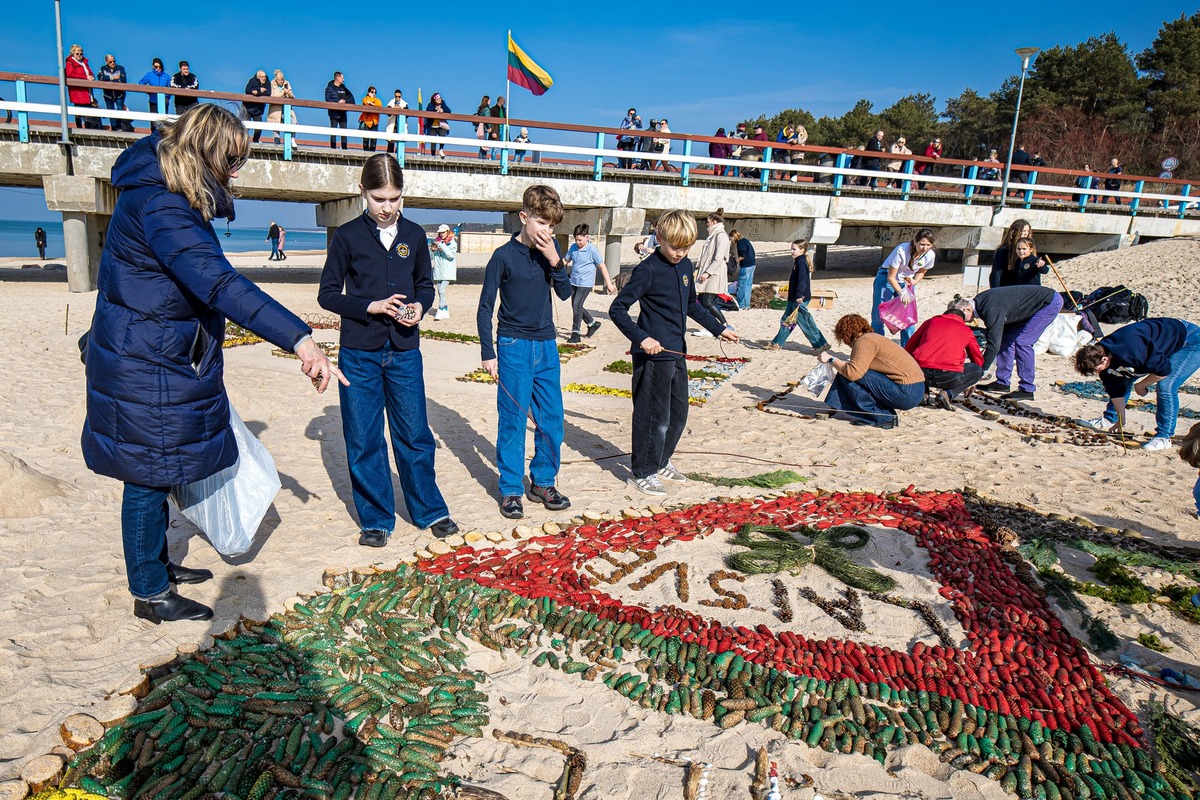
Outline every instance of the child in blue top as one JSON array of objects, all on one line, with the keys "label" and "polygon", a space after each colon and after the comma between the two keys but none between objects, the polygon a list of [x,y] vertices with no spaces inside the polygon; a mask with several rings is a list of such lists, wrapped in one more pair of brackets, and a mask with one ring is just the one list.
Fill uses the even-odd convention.
[{"label": "child in blue top", "polygon": [[[497,448],[501,515],[511,519],[523,518],[522,493],[554,512],[569,507],[571,502],[555,488],[564,429],[560,369],[550,290],[564,301],[572,292],[563,260],[559,256],[552,231],[565,215],[558,193],[549,186],[535,185],[525,190],[520,213],[521,231],[494,252],[486,267],[477,314],[477,326],[481,344],[482,368],[498,381],[498,425]],[[527,415],[532,414],[535,430],[535,452],[530,464],[530,486],[524,493],[523,480]],[[493,343],[492,318],[499,292],[497,336]]]},{"label": "child in blue top", "polygon": [[791,253],[794,263],[789,280],[787,304],[780,322],[780,328],[774,339],[764,345],[765,349],[779,350],[798,324],[816,353],[830,349],[829,344],[817,326],[808,308],[811,297],[811,267],[807,255],[808,240],[798,239],[791,242]]},{"label": "child in blue top", "polygon": [[570,246],[564,259],[570,269],[570,281],[572,288],[572,307],[573,319],[569,343],[580,343],[581,322],[587,325],[586,336],[591,337],[599,328],[601,323],[595,320],[585,307],[585,300],[594,288],[597,268],[602,273],[606,290],[611,294],[616,292],[615,283],[611,280],[608,271],[598,250],[589,240],[590,230],[588,224],[580,224],[573,229],[574,243]]}]

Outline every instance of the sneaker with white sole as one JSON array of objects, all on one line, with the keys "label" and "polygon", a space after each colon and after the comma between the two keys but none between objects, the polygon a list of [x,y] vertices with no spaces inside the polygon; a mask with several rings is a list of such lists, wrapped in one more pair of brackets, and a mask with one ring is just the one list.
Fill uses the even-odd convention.
[{"label": "sneaker with white sole", "polygon": [[652,474],[643,478],[630,477],[627,481],[627,485],[637,489],[643,493],[649,495],[665,495],[669,493],[657,474]]},{"label": "sneaker with white sole", "polygon": [[1167,437],[1155,436],[1142,445],[1141,449],[1148,451],[1158,451],[1168,449],[1172,446],[1171,438]]},{"label": "sneaker with white sole", "polygon": [[1111,427],[1111,423],[1108,423],[1103,416],[1098,418],[1088,419],[1080,419],[1076,420],[1077,424],[1097,430],[1106,430]]},{"label": "sneaker with white sole", "polygon": [[674,467],[672,463],[668,462],[664,467],[659,469],[656,473],[660,479],[678,482],[687,482],[688,478],[684,474]]},{"label": "sneaker with white sole", "polygon": [[437,320],[443,320],[449,318],[448,308],[442,307],[437,310],[434,319]]}]

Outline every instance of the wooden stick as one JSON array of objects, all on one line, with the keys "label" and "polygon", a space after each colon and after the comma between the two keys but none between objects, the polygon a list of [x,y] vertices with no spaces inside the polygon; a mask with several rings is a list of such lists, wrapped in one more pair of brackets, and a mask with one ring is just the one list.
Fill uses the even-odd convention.
[{"label": "wooden stick", "polygon": [[1077,313],[1082,313],[1082,309],[1074,298],[1061,275],[1058,271],[1051,258],[1047,255],[1044,257],[1062,286],[1065,293],[1071,301]]},{"label": "wooden stick", "polygon": [[492,732],[493,737],[499,741],[515,745],[535,747],[554,750],[565,756],[570,756],[574,749],[562,741],[533,736],[513,731],[504,732],[494,728]]},{"label": "wooden stick", "polygon": [[69,303],[67,303],[66,306],[64,318],[64,335],[67,335],[69,331]]}]

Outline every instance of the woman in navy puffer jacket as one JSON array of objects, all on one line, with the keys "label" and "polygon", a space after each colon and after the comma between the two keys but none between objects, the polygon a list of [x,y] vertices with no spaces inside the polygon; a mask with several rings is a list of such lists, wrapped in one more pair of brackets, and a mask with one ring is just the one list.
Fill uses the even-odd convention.
[{"label": "woman in navy puffer jacket", "polygon": [[81,440],[84,459],[91,470],[123,481],[122,530],[126,567],[135,615],[153,621],[211,618],[212,609],[172,592],[170,583],[195,583],[210,579],[213,573],[169,564],[167,552],[168,492],[172,486],[194,482],[232,465],[238,457],[223,380],[222,344],[226,316],[302,359],[302,370],[322,392],[332,377],[343,378],[312,340],[310,327],[234,270],[224,256],[211,222],[214,217],[234,218],[230,182],[245,162],[250,140],[238,119],[217,105],[200,104],[122,153],[112,169],[112,184],[121,191],[109,228],[99,273],[99,293],[86,351],[87,415]]}]

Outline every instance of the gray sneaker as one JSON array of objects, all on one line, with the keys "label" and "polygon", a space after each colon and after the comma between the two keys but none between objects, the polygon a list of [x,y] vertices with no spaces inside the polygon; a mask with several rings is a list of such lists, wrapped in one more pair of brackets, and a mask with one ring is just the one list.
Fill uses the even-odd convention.
[{"label": "gray sneaker", "polygon": [[665,495],[669,493],[657,474],[652,474],[643,478],[630,477],[627,481],[627,485],[637,489],[645,494],[652,495]]},{"label": "gray sneaker", "polygon": [[679,482],[687,482],[689,478],[674,467],[672,463],[668,462],[664,467],[658,470],[656,474],[660,479],[665,480]]}]

